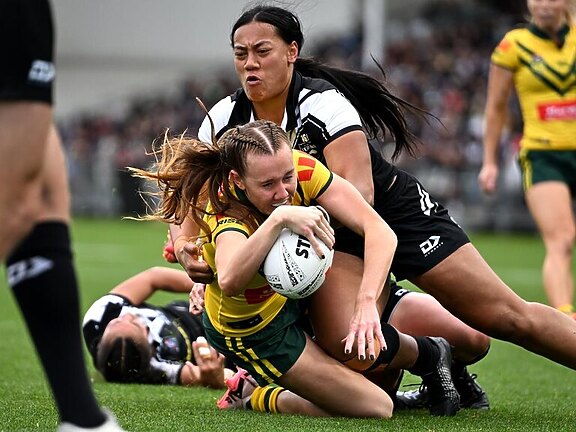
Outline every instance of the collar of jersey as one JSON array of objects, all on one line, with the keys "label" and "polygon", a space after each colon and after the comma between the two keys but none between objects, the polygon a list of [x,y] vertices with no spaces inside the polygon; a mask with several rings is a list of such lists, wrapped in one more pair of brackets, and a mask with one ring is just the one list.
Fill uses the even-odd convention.
[{"label": "collar of jersey", "polygon": [[[545,39],[551,40],[552,39],[549,35],[534,24],[533,22],[528,25],[528,30],[538,37]],[[566,37],[570,31],[570,27],[567,23],[558,30],[557,35],[558,39],[563,46]]]}]

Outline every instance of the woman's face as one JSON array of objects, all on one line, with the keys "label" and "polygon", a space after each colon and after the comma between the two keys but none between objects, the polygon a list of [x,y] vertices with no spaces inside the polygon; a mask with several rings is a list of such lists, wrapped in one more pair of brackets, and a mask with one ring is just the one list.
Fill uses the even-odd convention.
[{"label": "woman's face", "polygon": [[568,0],[528,0],[527,4],[531,16],[535,24],[542,29],[554,31],[558,30],[566,21],[566,15],[568,8]]},{"label": "woman's face", "polygon": [[142,339],[143,340],[147,340],[149,330],[147,325],[144,320],[136,315],[129,313],[123,315],[110,321],[107,326],[103,334],[103,339],[106,337],[130,337],[136,340]]},{"label": "woman's face", "polygon": [[263,214],[271,214],[279,205],[290,205],[296,190],[296,186],[297,180],[290,146],[287,144],[280,148],[275,155],[257,155],[249,152],[245,177],[240,178],[234,170],[231,174],[232,179],[237,186],[244,191],[247,197],[254,206]]},{"label": "woman's face", "polygon": [[234,51],[234,63],[237,75],[245,92],[250,100],[254,103],[270,101],[286,92],[290,84],[292,75],[293,65],[297,58],[298,50],[296,43],[287,44],[277,33],[274,26],[264,23],[252,22],[237,29],[234,35],[233,47]]}]

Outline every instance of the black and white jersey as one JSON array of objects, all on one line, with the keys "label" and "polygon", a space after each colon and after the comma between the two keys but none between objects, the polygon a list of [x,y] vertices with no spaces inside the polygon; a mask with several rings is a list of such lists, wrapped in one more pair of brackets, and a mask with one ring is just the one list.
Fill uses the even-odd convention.
[{"label": "black and white jersey", "polygon": [[146,323],[149,329],[148,339],[155,352],[153,360],[156,368],[167,368],[166,383],[175,384],[180,367],[187,361],[195,362],[192,350],[191,343],[199,336],[204,336],[201,318],[190,314],[187,301],[175,301],[163,307],[159,307],[145,303],[138,305],[134,305],[127,299],[119,295],[107,294],[99,299],[89,308],[84,317],[83,324],[83,334],[88,349],[95,364],[98,346],[107,325],[112,320],[128,313],[138,316]]},{"label": "black and white jersey", "polygon": [[[294,148],[305,152],[326,163],[323,153],[324,149],[333,141],[346,133],[357,130],[363,130],[362,122],[356,109],[333,85],[325,80],[306,77],[295,71],[294,73],[281,126],[287,133]],[[255,120],[253,107],[242,88],[231,95],[219,101],[209,112],[214,124],[217,139],[227,130],[238,125],[242,125]],[[370,146],[373,176],[376,188],[387,186],[396,169],[384,160],[378,150]],[[198,137],[201,141],[211,142],[211,126],[207,116],[200,126]]]}]

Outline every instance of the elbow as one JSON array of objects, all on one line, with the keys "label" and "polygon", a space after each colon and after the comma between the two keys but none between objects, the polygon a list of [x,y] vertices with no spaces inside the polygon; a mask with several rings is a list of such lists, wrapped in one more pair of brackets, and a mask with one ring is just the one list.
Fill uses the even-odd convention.
[{"label": "elbow", "polygon": [[238,283],[233,274],[228,274],[224,273],[218,273],[218,285],[220,289],[226,296],[231,297],[238,294],[242,293],[242,287]]}]

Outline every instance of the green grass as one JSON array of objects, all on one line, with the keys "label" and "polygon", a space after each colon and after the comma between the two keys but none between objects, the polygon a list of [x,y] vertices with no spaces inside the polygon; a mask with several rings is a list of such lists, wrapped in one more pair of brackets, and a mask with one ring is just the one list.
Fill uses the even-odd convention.
[{"label": "green grass", "polygon": [[[115,412],[123,426],[129,431],[322,431],[339,430],[362,431],[571,431],[576,430],[576,412],[573,393],[576,383],[574,372],[509,344],[495,341],[488,357],[471,368],[490,397],[492,408],[489,412],[462,411],[453,418],[432,418],[426,412],[400,413],[389,421],[332,418],[316,419],[294,416],[277,416],[246,412],[218,412],[214,403],[222,392],[205,389],[188,389],[167,386],[117,385],[100,382],[90,364],[90,373],[95,377],[94,388],[100,401]],[[82,310],[120,281],[149,266],[162,264],[161,251],[165,234],[164,227],[158,224],[127,221],[77,220],[74,226],[74,246],[82,293]],[[42,372],[14,302],[2,277],[0,288],[0,431],[34,431],[55,430],[57,416]],[[499,275],[526,299],[544,301],[540,280],[540,265],[543,253],[540,241],[534,236],[508,236],[474,235],[473,241]],[[172,297],[167,294],[158,294],[151,301],[161,303]]]}]

